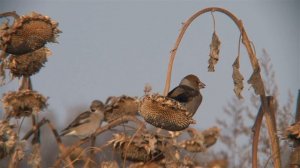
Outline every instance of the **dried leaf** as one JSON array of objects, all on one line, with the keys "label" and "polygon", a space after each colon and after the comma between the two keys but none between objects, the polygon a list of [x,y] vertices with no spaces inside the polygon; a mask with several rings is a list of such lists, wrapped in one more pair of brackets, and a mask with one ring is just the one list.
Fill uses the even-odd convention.
[{"label": "dried leaf", "polygon": [[292,124],[292,125],[287,128],[286,127],[285,133],[285,137],[291,139],[289,140],[294,140],[298,139],[299,141],[300,137],[300,122],[299,122]]},{"label": "dried leaf", "polygon": [[219,138],[220,134],[220,129],[217,127],[214,127],[207,129],[203,131],[202,132],[202,133],[204,137],[204,144],[206,147],[207,148],[208,148],[216,143],[218,138]]},{"label": "dried leaf", "polygon": [[262,81],[261,79],[260,81],[260,68],[258,65],[253,72],[251,76],[247,82],[249,83],[247,84],[251,84],[254,90],[257,95],[263,95],[264,90],[263,92],[264,87]]},{"label": "dried leaf", "polygon": [[215,70],[214,65],[215,67],[215,63],[216,65],[219,59],[219,54],[221,42],[219,39],[218,35],[214,31],[212,38],[212,40],[210,46],[210,52],[209,56],[210,56],[208,63],[209,63],[208,70],[210,72],[214,72]]},{"label": "dried leaf", "polygon": [[241,91],[242,91],[244,87],[243,84],[244,77],[242,75],[239,70],[240,67],[239,62],[239,57],[238,55],[232,66],[233,68],[233,72],[232,76],[234,84],[234,91],[236,95],[239,99],[243,98],[242,94],[241,96]]},{"label": "dried leaf", "polygon": [[13,153],[15,148],[17,144],[18,137],[14,130],[13,130],[11,126],[10,126],[8,121],[0,120],[0,160],[5,157]]}]

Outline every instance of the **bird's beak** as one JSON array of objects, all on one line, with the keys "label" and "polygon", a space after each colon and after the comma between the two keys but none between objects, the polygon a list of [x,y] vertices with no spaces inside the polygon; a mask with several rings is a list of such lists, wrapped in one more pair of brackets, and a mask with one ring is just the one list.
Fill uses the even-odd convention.
[{"label": "bird's beak", "polygon": [[204,83],[200,82],[199,85],[199,87],[200,89],[205,88],[206,85]]}]

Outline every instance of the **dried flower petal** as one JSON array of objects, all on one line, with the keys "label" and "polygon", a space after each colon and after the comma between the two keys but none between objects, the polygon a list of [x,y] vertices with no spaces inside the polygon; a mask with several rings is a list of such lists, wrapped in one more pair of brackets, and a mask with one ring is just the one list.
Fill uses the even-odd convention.
[{"label": "dried flower petal", "polygon": [[217,63],[219,59],[219,55],[221,42],[219,39],[219,38],[215,31],[214,32],[212,38],[212,40],[210,46],[210,55],[209,53],[210,58],[208,62],[209,63],[208,70],[209,72],[213,72],[215,71],[215,67],[214,67]]},{"label": "dried flower petal", "polygon": [[242,97],[241,92],[243,89],[244,88],[243,83],[244,78],[240,72],[239,67],[240,69],[239,57],[238,55],[232,66],[233,68],[233,72],[232,76],[234,84],[234,91],[236,95],[239,99],[243,98],[243,95]]},{"label": "dried flower petal", "polygon": [[37,50],[33,52],[26,54],[17,56],[13,55],[9,57],[8,66],[8,67],[13,75],[14,77],[29,76],[30,76],[38,72],[44,65],[47,61],[47,57],[52,54],[48,48],[43,47],[43,48]]},{"label": "dried flower petal", "polygon": [[24,141],[18,141],[18,142],[15,148],[13,156],[15,159],[19,161],[23,159],[25,155],[25,154],[24,150],[25,152],[26,141],[22,140]]},{"label": "dried flower petal", "polygon": [[202,133],[204,137],[204,144],[206,147],[207,148],[208,148],[216,143],[218,138],[219,138],[220,134],[220,129],[217,127],[214,127],[207,129],[203,131],[202,132]]},{"label": "dried flower petal", "polygon": [[8,155],[12,154],[16,146],[17,139],[18,139],[17,135],[7,121],[0,120],[0,160]]},{"label": "dried flower petal", "polygon": [[144,91],[145,95],[146,95],[150,94],[152,90],[152,86],[148,83],[146,83],[144,87]]},{"label": "dried flower petal", "polygon": [[45,108],[47,107],[47,98],[35,91],[29,90],[24,90],[20,91],[16,91],[5,93],[2,99],[4,110],[6,114],[10,117],[14,117],[18,118],[22,116],[28,116],[32,114],[33,113],[37,113],[41,111]]},{"label": "dried flower petal", "polygon": [[195,121],[188,114],[187,109],[178,102],[172,99],[156,94],[154,95],[146,95],[143,99],[140,106],[140,113],[146,121],[154,126],[165,129],[171,131],[178,131],[182,130],[186,128],[191,124],[195,123]]},{"label": "dried flower petal", "polygon": [[251,85],[254,89],[254,90],[257,95],[261,95],[265,94],[263,92],[264,87],[262,81],[261,79],[260,81],[260,68],[257,64],[257,67],[256,67],[248,81],[248,84],[252,84]]},{"label": "dried flower petal", "polygon": [[215,144],[220,134],[220,129],[217,127],[213,127],[203,131],[199,131],[193,128],[188,128],[188,132],[191,137],[191,139],[186,140],[180,143],[179,146],[190,152],[202,152],[206,151],[206,149]]},{"label": "dried flower petal", "polygon": [[206,148],[203,143],[205,141],[199,141],[201,140],[196,141],[195,139],[190,139],[192,140],[186,140],[180,144],[180,147],[184,148],[186,151],[191,152],[202,152],[206,151]]},{"label": "dried flower petal", "polygon": [[35,143],[32,148],[32,152],[29,156],[28,160],[28,164],[33,168],[40,168],[41,166],[41,157],[40,144],[36,143]]}]

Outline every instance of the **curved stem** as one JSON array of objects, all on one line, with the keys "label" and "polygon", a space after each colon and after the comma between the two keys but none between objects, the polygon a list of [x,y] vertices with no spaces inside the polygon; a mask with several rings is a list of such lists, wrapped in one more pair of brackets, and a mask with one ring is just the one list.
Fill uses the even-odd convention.
[{"label": "curved stem", "polygon": [[213,21],[213,27],[214,33],[216,30],[216,25],[215,18],[212,10],[211,13]]},{"label": "curved stem", "polygon": [[[214,11],[220,12],[226,15],[233,20],[236,25],[240,31],[242,37],[242,41],[245,46],[247,50],[248,54],[253,70],[255,70],[259,65],[258,66],[258,61],[256,57],[246,32],[243,26],[242,21],[237,18],[234,14],[225,9],[217,7],[210,7],[199,11],[190,17],[184,24],[178,36],[174,46],[170,53],[170,59],[167,74],[166,81],[163,95],[167,95],[168,92],[170,88],[171,75],[173,66],[173,64],[177,50],[184,35],[187,29],[192,22],[199,16],[205,13],[210,12],[216,12]],[[259,80],[262,81],[261,75],[259,73]],[[263,86],[263,93],[263,97],[265,94],[265,90]]]},{"label": "curved stem", "polygon": [[11,11],[13,12],[8,12],[2,13],[0,14],[0,18],[5,17],[13,17],[14,19],[18,19],[20,16],[15,12],[17,11]]},{"label": "curved stem", "polygon": [[[184,24],[177,38],[174,46],[170,53],[170,59],[168,67],[166,81],[163,95],[167,95],[169,91],[170,87],[171,75],[174,61],[177,50],[184,35],[188,27],[196,18],[205,13],[209,12],[213,12],[217,11],[226,15],[234,22],[240,31],[242,39],[242,42],[245,47],[246,48],[251,65],[254,72],[258,71],[257,76],[257,82],[261,84],[261,90],[259,93],[261,97],[266,97],[265,89],[261,75],[259,71],[259,66],[254,49],[253,48],[241,20],[240,20],[232,13],[225,9],[217,7],[209,7],[211,8],[206,8],[197,12],[188,19]],[[276,120],[269,115],[270,114],[266,114],[267,123],[266,122],[269,133],[270,142],[272,150],[272,153],[276,153],[273,158],[275,168],[280,167],[280,158],[278,137],[269,132],[277,127],[276,126],[274,120]],[[263,105],[262,113],[257,115],[265,115],[265,105]],[[255,163],[257,163],[253,157],[253,163],[252,167],[256,167]],[[256,154],[253,154],[254,157],[257,156],[257,149],[252,152]],[[256,126],[257,134],[259,136],[259,130]],[[261,100],[262,104],[265,104],[265,101]],[[257,141],[255,145],[258,145]],[[258,126],[259,128],[259,123]]]}]

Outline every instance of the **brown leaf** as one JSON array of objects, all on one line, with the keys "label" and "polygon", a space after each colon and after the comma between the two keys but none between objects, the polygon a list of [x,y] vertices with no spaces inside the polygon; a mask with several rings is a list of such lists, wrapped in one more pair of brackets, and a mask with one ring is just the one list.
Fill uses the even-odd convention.
[{"label": "brown leaf", "polygon": [[232,76],[234,84],[234,91],[236,95],[239,99],[243,98],[243,95],[242,97],[241,93],[243,89],[244,88],[243,83],[244,78],[240,72],[239,67],[240,69],[239,61],[239,57],[238,55],[234,62],[232,66],[233,68],[233,72]]},{"label": "brown leaf", "polygon": [[285,137],[291,139],[291,140],[300,139],[300,122],[296,122],[298,123],[295,123],[290,126],[286,128],[285,133]]},{"label": "brown leaf", "polygon": [[263,92],[264,87],[262,81],[261,79],[260,81],[260,68],[258,65],[253,72],[251,76],[247,82],[249,83],[247,84],[251,84],[254,90],[257,95],[263,95],[264,90]]},{"label": "brown leaf", "polygon": [[208,63],[209,63],[208,70],[210,72],[214,72],[215,70],[214,65],[215,67],[215,63],[216,65],[219,59],[219,54],[221,42],[219,39],[219,38],[215,31],[214,32],[212,38],[212,40],[210,46],[210,52],[209,56],[210,56]]}]

